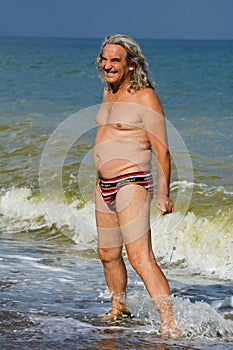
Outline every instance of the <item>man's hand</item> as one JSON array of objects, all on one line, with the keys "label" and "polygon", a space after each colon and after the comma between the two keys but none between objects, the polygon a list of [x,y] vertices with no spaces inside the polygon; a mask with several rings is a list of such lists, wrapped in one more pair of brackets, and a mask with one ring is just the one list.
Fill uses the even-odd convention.
[{"label": "man's hand", "polygon": [[167,195],[158,195],[156,201],[156,207],[160,210],[162,215],[168,214],[173,212],[174,210],[174,204]]}]

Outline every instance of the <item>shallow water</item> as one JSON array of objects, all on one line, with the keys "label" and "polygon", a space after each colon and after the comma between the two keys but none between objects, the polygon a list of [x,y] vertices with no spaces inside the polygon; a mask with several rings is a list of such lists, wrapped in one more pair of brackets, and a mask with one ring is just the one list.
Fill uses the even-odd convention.
[{"label": "shallow water", "polygon": [[176,315],[177,323],[182,330],[182,339],[176,339],[164,340],[158,337],[159,323],[159,316],[147,294],[142,283],[128,264],[129,273],[128,296],[128,306],[133,310],[134,318],[115,321],[102,321],[99,316],[104,314],[110,307],[109,297],[103,282],[103,271],[95,253],[91,250],[79,250],[73,242],[56,232],[51,232],[51,237],[46,237],[43,230],[29,234],[12,235],[2,239],[1,252],[1,342],[5,349],[12,349],[16,348],[29,349],[46,347],[50,349],[58,348],[81,349],[85,347],[91,349],[118,349],[132,348],[139,349],[142,345],[147,349],[176,349],[181,348],[194,349],[209,348],[219,349],[224,345],[224,349],[230,348],[230,343],[233,339],[232,322],[232,285],[230,281],[223,284],[221,280],[207,278],[196,275],[183,276],[182,269],[172,270],[165,269],[172,288],[174,308]]}]

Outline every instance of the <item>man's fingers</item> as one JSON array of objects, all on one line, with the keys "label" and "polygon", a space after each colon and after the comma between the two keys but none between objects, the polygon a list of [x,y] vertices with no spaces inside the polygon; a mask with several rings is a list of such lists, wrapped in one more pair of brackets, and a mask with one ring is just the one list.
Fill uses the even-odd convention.
[{"label": "man's fingers", "polygon": [[165,203],[161,203],[160,201],[157,201],[156,205],[159,210],[160,210],[162,215],[169,214],[167,213],[172,213],[174,210],[174,205],[172,201],[170,200],[166,200]]}]

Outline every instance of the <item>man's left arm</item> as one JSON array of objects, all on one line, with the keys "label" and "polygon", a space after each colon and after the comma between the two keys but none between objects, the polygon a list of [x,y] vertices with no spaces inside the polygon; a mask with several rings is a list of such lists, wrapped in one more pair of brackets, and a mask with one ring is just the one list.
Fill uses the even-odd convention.
[{"label": "man's left arm", "polygon": [[170,179],[171,168],[170,159],[170,155],[168,147],[166,126],[163,109],[159,100],[157,96],[152,89],[146,91],[144,97],[143,101],[146,107],[143,116],[144,127],[156,158],[156,163],[158,183],[158,192],[157,196],[156,205],[163,215],[167,213],[172,213],[174,209],[174,205],[169,197]]}]

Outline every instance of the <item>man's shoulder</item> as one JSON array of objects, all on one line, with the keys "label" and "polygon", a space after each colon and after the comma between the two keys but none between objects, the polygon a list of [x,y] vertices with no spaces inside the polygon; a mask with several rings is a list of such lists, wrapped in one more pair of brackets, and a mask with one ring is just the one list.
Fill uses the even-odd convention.
[{"label": "man's shoulder", "polygon": [[141,96],[144,98],[152,98],[157,97],[157,96],[154,89],[149,87],[144,87],[146,88],[143,88],[139,90],[138,89],[138,94],[139,98]]},{"label": "man's shoulder", "polygon": [[163,114],[162,106],[160,101],[159,98],[154,90],[154,89],[147,87],[149,88],[146,88],[139,90],[138,95],[138,102],[142,105],[148,108],[155,110],[160,113]]}]

